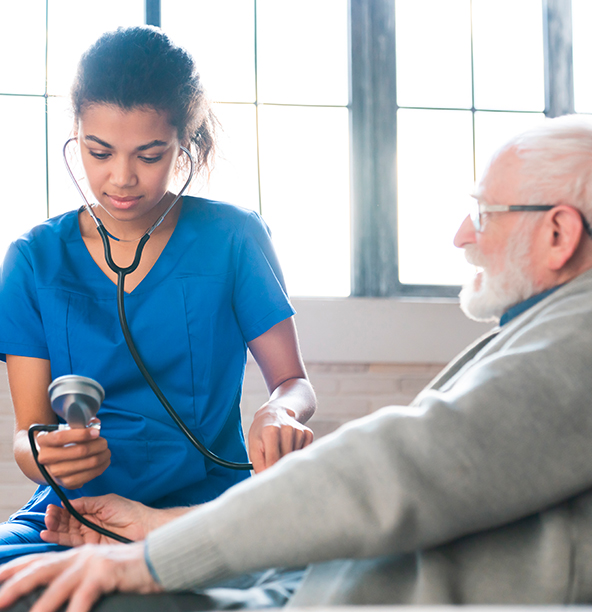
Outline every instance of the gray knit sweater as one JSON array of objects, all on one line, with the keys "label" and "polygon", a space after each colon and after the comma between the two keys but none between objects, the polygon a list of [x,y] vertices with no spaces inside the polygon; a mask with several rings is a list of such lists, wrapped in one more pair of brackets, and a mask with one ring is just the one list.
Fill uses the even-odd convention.
[{"label": "gray knit sweater", "polygon": [[567,603],[592,601],[592,270],[565,285],[503,327],[495,337],[462,355],[408,407],[389,407],[345,426],[307,448],[282,459],[276,466],[235,487],[216,500],[149,534],[146,545],[150,560],[166,590],[198,588],[237,574],[264,568],[312,565],[291,605],[434,603]]}]

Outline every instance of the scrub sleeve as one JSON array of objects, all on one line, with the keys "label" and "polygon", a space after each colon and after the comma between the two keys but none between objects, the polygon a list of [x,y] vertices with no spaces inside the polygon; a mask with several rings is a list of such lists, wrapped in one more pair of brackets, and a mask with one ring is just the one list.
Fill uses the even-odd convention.
[{"label": "scrub sleeve", "polygon": [[[119,325],[116,301],[116,288],[95,263],[81,238],[76,210],[40,224],[10,246],[0,273],[0,360],[9,354],[49,359],[53,378],[66,374],[78,374],[96,379],[105,387],[106,397],[98,415],[112,454],[110,468],[78,490],[65,492],[70,498],[116,493],[158,508],[207,502],[248,476],[248,472],[219,467],[204,459],[183,436],[147,385],[129,353]],[[177,226],[163,252],[146,277],[125,299],[131,334],[147,367],[188,426],[213,452],[231,461],[247,461],[240,415],[240,403],[246,356],[247,343],[293,314],[267,227],[257,213],[215,201],[185,196]],[[32,545],[52,550],[53,546],[39,543],[47,503],[60,503],[49,487],[41,485],[28,503],[0,527],[0,563],[29,551]]]}]

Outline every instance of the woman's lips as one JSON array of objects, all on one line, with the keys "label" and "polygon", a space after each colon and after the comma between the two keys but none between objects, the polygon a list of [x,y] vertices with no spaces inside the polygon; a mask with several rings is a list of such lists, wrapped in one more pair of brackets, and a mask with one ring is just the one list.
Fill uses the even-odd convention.
[{"label": "woman's lips", "polygon": [[113,207],[122,210],[131,208],[137,204],[140,200],[142,196],[121,196],[106,194],[110,202]]}]

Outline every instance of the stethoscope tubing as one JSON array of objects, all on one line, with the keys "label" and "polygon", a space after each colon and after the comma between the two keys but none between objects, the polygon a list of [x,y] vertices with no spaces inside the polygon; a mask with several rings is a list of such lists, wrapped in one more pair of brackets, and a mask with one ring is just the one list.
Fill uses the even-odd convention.
[{"label": "stethoscope tubing", "polygon": [[133,541],[98,525],[88,520],[75,509],[68,498],[49,473],[45,466],[39,463],[38,456],[38,452],[34,434],[38,432],[49,432],[58,430],[59,425],[34,424],[28,428],[28,437],[33,456],[39,470],[42,475],[61,501],[65,508],[82,524],[99,533],[122,543],[132,543]]}]

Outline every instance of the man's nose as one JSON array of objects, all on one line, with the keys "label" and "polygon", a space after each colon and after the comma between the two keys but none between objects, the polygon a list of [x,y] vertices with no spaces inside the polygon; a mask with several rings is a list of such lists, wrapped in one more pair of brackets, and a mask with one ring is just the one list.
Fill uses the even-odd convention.
[{"label": "man's nose", "polygon": [[455,246],[459,248],[463,248],[468,244],[472,244],[476,243],[476,232],[472,221],[469,215],[467,215],[461,224],[454,238],[453,242]]}]

